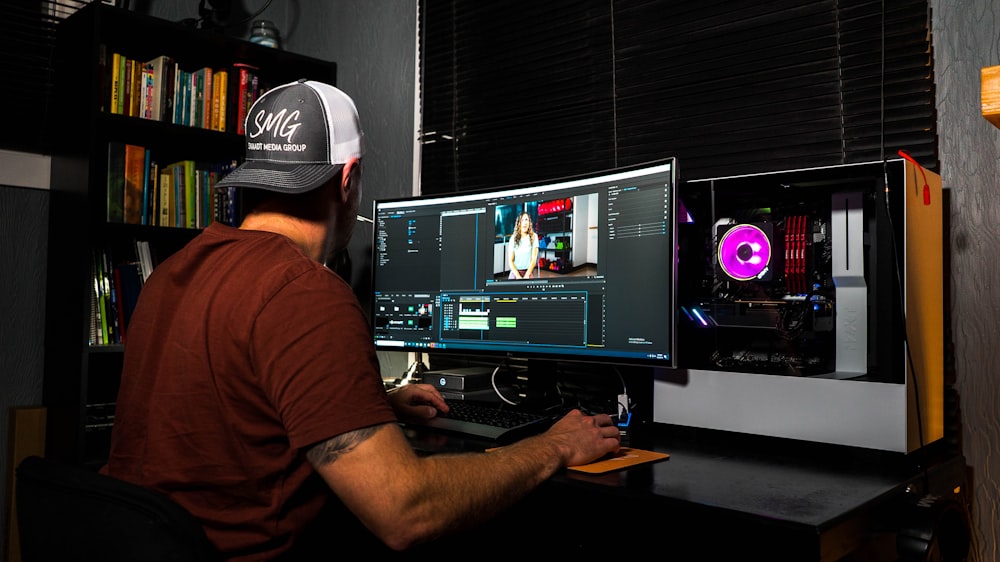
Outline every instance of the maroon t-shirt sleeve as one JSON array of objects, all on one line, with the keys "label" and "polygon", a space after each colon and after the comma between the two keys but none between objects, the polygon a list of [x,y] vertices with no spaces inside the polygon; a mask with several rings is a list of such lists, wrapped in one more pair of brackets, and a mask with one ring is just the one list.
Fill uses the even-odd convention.
[{"label": "maroon t-shirt sleeve", "polygon": [[[261,387],[270,398],[288,433],[292,447],[303,448],[351,430],[396,420],[385,393],[369,328],[362,310],[349,286],[335,274],[324,268],[316,268],[293,279],[274,296],[256,318],[251,336],[253,363],[258,366]],[[290,311],[309,311],[296,314]]]}]

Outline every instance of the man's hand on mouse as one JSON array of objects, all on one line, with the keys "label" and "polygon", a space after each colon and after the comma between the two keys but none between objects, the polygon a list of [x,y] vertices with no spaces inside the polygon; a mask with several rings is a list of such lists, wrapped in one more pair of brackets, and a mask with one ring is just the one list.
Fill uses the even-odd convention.
[{"label": "man's hand on mouse", "polygon": [[574,466],[588,463],[609,454],[616,453],[620,447],[620,432],[608,414],[585,415],[580,409],[573,409],[557,421],[545,432],[546,436],[563,445],[567,455],[566,466]]}]

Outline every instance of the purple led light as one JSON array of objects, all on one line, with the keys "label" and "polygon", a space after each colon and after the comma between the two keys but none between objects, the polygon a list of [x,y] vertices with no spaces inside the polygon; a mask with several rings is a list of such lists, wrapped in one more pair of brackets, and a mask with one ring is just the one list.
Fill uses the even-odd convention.
[{"label": "purple led light", "polygon": [[771,254],[770,242],[766,234],[758,227],[748,224],[744,224],[733,227],[725,233],[718,245],[718,254],[719,262],[724,272],[731,277],[737,280],[743,281],[755,278],[765,271],[770,262]]}]

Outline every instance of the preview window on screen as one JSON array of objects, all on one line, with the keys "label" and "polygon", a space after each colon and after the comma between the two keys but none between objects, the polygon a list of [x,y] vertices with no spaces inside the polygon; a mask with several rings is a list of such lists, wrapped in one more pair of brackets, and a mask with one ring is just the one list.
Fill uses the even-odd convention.
[{"label": "preview window on screen", "polygon": [[532,357],[673,366],[675,353],[676,194],[677,168],[675,159],[671,158],[644,165],[585,177],[439,196],[376,200],[374,210],[372,322],[376,347],[382,349]]}]

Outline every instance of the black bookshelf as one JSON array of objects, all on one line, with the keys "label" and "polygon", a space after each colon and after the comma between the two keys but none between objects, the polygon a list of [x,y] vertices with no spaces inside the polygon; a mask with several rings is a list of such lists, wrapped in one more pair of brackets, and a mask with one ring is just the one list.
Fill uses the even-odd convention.
[{"label": "black bookshelf", "polygon": [[48,412],[46,454],[52,458],[99,467],[107,458],[124,346],[119,344],[94,345],[90,342],[91,328],[92,257],[95,250],[107,251],[115,259],[134,259],[135,240],[148,241],[154,264],[186,244],[200,229],[111,223],[107,222],[108,143],[114,140],[148,147],[164,162],[183,159],[207,161],[242,160],[245,140],[231,127],[221,131],[116,114],[101,109],[107,99],[106,62],[113,51],[142,62],[166,54],[183,67],[194,70],[201,67],[230,68],[238,64],[251,65],[266,85],[273,86],[304,77],[335,84],[336,63],[262,46],[212,30],[202,30],[94,2],[58,24],[55,58],[56,118],[51,119],[52,159],[49,227],[43,403]]}]

